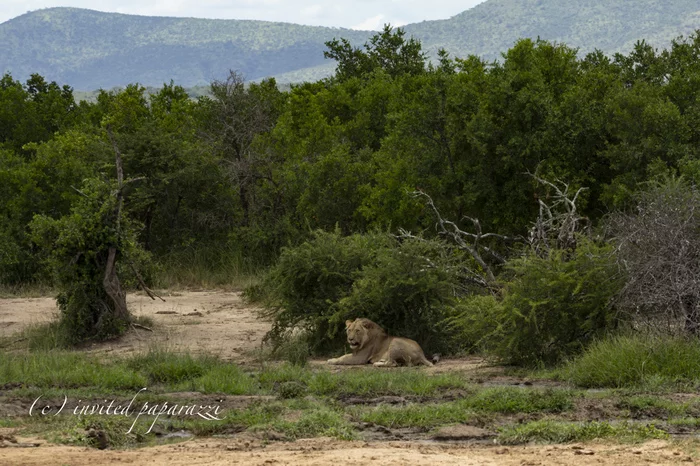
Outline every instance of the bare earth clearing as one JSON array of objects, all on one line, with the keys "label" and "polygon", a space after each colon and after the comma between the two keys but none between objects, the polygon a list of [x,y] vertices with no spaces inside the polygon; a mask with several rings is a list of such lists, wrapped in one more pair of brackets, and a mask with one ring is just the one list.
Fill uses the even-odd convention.
[{"label": "bare earth clearing", "polygon": [[[345,442],[323,438],[298,440],[294,442],[267,442],[245,433],[225,438],[195,439],[173,444],[129,450],[100,450],[51,444],[43,440],[15,435],[14,429],[0,429],[0,465],[86,465],[109,464],[198,465],[258,464],[323,465],[345,462],[355,465],[384,465],[395,464],[418,465],[586,465],[692,464],[693,460],[688,454],[695,446],[655,440],[642,445],[624,445],[597,442],[584,445],[548,445],[505,447],[481,441],[445,442],[426,441],[410,442],[393,441]],[[89,347],[85,350],[104,356],[145,351],[154,347],[194,353],[208,353],[244,365],[256,364],[254,354],[270,324],[259,321],[254,310],[242,301],[239,293],[218,292],[179,292],[164,296],[166,302],[152,300],[144,295],[130,295],[128,302],[133,314],[151,317],[155,323],[155,332],[136,330],[120,340]],[[0,299],[0,336],[12,335],[28,325],[49,321],[57,312],[54,300],[49,298],[31,299]],[[493,377],[493,371],[476,358],[461,360],[447,360],[428,370],[436,373],[450,370],[471,371],[479,378],[482,373],[487,382],[511,383],[506,377]]]}]

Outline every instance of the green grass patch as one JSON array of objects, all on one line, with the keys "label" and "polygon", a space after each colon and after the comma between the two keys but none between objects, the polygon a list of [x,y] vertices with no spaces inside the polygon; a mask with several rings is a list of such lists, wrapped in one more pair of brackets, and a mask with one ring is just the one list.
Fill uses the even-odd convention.
[{"label": "green grass patch", "polygon": [[202,376],[213,368],[218,366],[222,363],[217,359],[210,356],[202,356],[196,357],[186,353],[177,353],[160,350],[152,350],[145,354],[133,356],[127,360],[128,367],[145,375],[151,383],[174,384],[188,380],[194,379]]},{"label": "green grass patch", "polygon": [[388,427],[412,427],[427,428],[454,423],[467,422],[499,414],[526,413],[557,413],[573,409],[573,392],[566,390],[542,390],[505,387],[484,389],[458,401],[426,404],[412,403],[402,406],[393,406],[381,405],[374,407],[358,407],[351,410],[355,418],[365,422],[369,422]]},{"label": "green grass patch", "polygon": [[351,411],[355,418],[363,422],[369,422],[391,428],[411,427],[418,428],[430,428],[453,423],[465,423],[477,418],[478,416],[475,412],[467,409],[459,403],[455,402],[432,404],[409,404],[405,406],[394,406],[382,405],[371,408],[355,408]]},{"label": "green grass patch", "polygon": [[573,409],[574,405],[573,399],[575,395],[574,391],[559,389],[531,389],[512,387],[500,387],[481,390],[474,395],[460,402],[466,408],[481,412],[488,412],[508,414],[515,413],[533,413],[537,412],[556,413],[567,411]]},{"label": "green grass patch", "polygon": [[[86,416],[60,415],[58,416],[43,416],[33,417],[23,430],[24,433],[37,434],[49,441],[54,443],[75,445],[99,448],[123,448],[132,447],[152,441],[156,437],[153,433],[145,434],[149,427],[134,429],[128,433],[134,421],[134,417],[90,415]],[[139,423],[145,424],[147,420],[139,421]]]},{"label": "green grass patch", "polygon": [[700,418],[696,417],[677,417],[675,418],[671,418],[666,422],[671,426],[675,426],[696,429],[700,428]]},{"label": "green grass patch", "polygon": [[306,368],[289,364],[265,368],[260,374],[259,378],[261,386],[264,390],[272,391],[275,386],[285,382],[295,381],[307,386],[309,394],[323,396],[338,396],[351,395],[363,397],[371,397],[389,395],[398,395],[432,396],[449,389],[464,389],[468,386],[464,377],[459,374],[447,374],[429,375],[417,368],[405,368],[381,371],[371,368],[357,368],[336,373],[332,373],[324,370],[316,371]]},{"label": "green grass patch", "polygon": [[172,429],[183,429],[199,436],[213,435],[247,430],[264,434],[268,432],[287,439],[309,438],[323,436],[349,440],[357,438],[357,434],[350,423],[344,416],[343,412],[323,403],[300,400],[289,401],[263,402],[256,403],[242,410],[234,410],[228,413],[222,421],[178,420],[172,422]]},{"label": "green grass patch", "polygon": [[651,389],[672,386],[693,386],[700,383],[700,340],[694,339],[641,335],[617,336],[596,342],[583,354],[561,369],[561,377],[581,387],[589,388],[600,387],[620,388],[629,387],[641,387]]},{"label": "green grass patch", "polygon": [[80,388],[93,387],[97,389],[106,391],[139,389],[147,385],[147,380],[144,376],[132,370],[122,361],[110,364],[102,364],[95,357],[81,353],[66,351],[52,351],[17,354],[6,354],[0,358],[0,380],[6,383],[16,383],[39,388]]},{"label": "green grass patch", "polygon": [[664,431],[651,424],[636,424],[627,422],[615,423],[594,421],[578,423],[549,420],[539,420],[518,425],[512,425],[501,428],[497,439],[499,443],[511,445],[529,443],[559,443],[584,442],[596,439],[606,439],[613,438],[620,441],[637,443],[652,439],[665,439],[670,436]]},{"label": "green grass patch", "polygon": [[217,364],[209,369],[200,376],[193,379],[182,382],[176,386],[176,390],[193,391],[204,393],[221,393],[229,395],[251,395],[260,393],[259,385],[254,375],[246,373],[237,366],[230,364]]},{"label": "green grass patch", "polygon": [[617,404],[618,408],[629,410],[631,415],[637,417],[641,416],[652,417],[675,417],[700,414],[700,405],[696,402],[676,402],[653,395],[645,394],[643,395],[638,395],[622,397]]}]

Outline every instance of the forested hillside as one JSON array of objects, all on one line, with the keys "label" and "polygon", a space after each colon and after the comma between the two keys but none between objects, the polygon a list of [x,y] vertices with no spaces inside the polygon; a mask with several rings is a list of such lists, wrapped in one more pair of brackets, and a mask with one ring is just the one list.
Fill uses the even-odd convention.
[{"label": "forested hillside", "polygon": [[490,60],[500,58],[501,52],[509,48],[520,38],[544,39],[564,43],[585,53],[599,49],[610,55],[616,52],[629,52],[637,41],[643,39],[657,47],[667,47],[676,36],[689,34],[700,27],[700,5],[694,0],[659,1],[655,0],[588,0],[573,2],[564,2],[556,0],[489,0],[447,20],[423,22],[406,26],[406,30],[420,39],[426,47],[435,50],[441,47],[459,56],[474,54]]},{"label": "forested hillside", "polygon": [[[39,73],[51,80],[85,91],[122,86],[135,82],[148,86],[159,86],[172,80],[186,87],[203,84],[224,77],[228,69],[238,69],[249,81],[276,75],[279,82],[313,81],[330,74],[332,68],[323,57],[324,42],[341,36],[360,46],[371,36],[369,32],[258,21],[221,20],[135,16],[71,8],[51,8],[32,12],[0,24],[0,72],[11,72],[14,77],[24,80],[32,73]],[[630,51],[637,40],[644,39],[656,47],[667,47],[673,38],[691,33],[700,26],[700,6],[692,0],[587,0],[583,2],[562,2],[555,0],[489,0],[449,19],[406,25],[405,30],[420,40],[434,62],[438,48],[446,48],[452,56],[463,57],[474,54],[488,60],[497,59],[520,38],[540,38],[564,43],[585,53],[597,48],[608,54]]]},{"label": "forested hillside", "polygon": [[229,69],[239,70],[251,80],[324,65],[323,42],[341,35],[361,45],[370,33],[349,30],[247,20],[219,20],[136,16],[72,8],[49,8],[28,13],[0,25],[0,71],[10,71],[18,78],[35,72],[82,90],[106,89],[135,82],[157,86],[172,80],[187,87],[210,82],[214,79],[223,77]]}]

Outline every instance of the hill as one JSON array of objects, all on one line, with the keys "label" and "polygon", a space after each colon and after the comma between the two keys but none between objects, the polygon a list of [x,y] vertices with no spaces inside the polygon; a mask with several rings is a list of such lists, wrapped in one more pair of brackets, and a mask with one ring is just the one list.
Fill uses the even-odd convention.
[{"label": "hill", "polygon": [[[335,37],[344,37],[357,45],[364,43],[372,32],[247,20],[221,20],[135,16],[73,8],[49,8],[28,13],[0,24],[0,72],[10,71],[14,77],[24,80],[30,73],[37,72],[52,80],[86,90],[124,85],[133,82],[156,86],[171,80],[185,86],[201,85],[225,76],[229,69],[239,70],[250,80],[276,75],[283,82],[318,79],[332,71],[333,67],[323,56],[324,42]],[[562,2],[558,0],[490,0],[446,20],[430,21],[407,25],[405,29],[423,42],[424,48],[432,52],[443,46],[454,56],[478,55],[490,60],[495,59],[522,37],[540,38],[565,43],[584,52],[598,48],[609,54],[619,51],[628,51],[637,40],[645,39],[658,47],[667,46],[673,38],[700,30],[700,6],[696,0],[581,0],[577,2]]]},{"label": "hill", "polygon": [[100,12],[74,8],[51,8],[31,12],[0,24],[0,72],[10,71],[15,78],[23,79],[35,71],[52,80],[69,84],[77,89],[109,88],[134,82],[157,86],[172,79],[178,84],[189,86],[204,84],[216,78],[223,78],[229,69],[239,70],[250,80],[317,67],[328,61],[323,58],[324,42],[335,37],[345,37],[360,45],[371,33],[342,29],[248,20],[215,20],[188,18],[149,17]]},{"label": "hill", "polygon": [[700,28],[700,4],[695,0],[580,0],[573,2],[557,0],[489,0],[447,20],[429,21],[406,26],[406,30],[423,41],[430,51],[441,47],[458,56],[474,54],[490,59],[496,59],[520,38],[539,38],[563,43],[578,48],[583,53],[598,49],[610,54],[617,52],[629,52],[636,41],[643,39],[657,47],[665,47],[676,37],[689,34]]}]

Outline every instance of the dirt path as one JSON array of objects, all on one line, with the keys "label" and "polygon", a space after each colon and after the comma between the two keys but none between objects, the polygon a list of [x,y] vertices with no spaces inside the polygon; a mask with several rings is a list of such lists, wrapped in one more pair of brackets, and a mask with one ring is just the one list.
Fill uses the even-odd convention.
[{"label": "dirt path", "polygon": [[[97,354],[142,352],[151,348],[159,348],[196,354],[202,353],[213,354],[225,360],[234,360],[240,363],[250,360],[250,354],[260,347],[261,341],[271,325],[257,318],[254,309],[244,303],[239,293],[214,291],[202,292],[187,291],[164,295],[165,302],[151,299],[143,294],[129,295],[127,301],[133,315],[150,317],[155,323],[154,332],[139,330],[114,341],[93,345],[86,350]],[[33,298],[29,299],[0,299],[0,336],[10,335],[29,325],[47,322],[55,318],[58,312],[54,298]]]},{"label": "dirt path", "polygon": [[[623,466],[689,464],[693,461],[683,449],[664,441],[655,441],[637,446],[602,444],[503,447],[499,446],[394,442],[369,443],[363,442],[342,442],[325,438],[272,443],[264,446],[244,438],[222,439],[194,439],[183,443],[123,451],[103,451],[86,448],[41,444],[37,447],[14,447],[0,448],[0,464],[31,466],[66,465],[77,466],[101,464],[140,464],[176,466],[196,465],[221,466],[233,464],[248,465],[275,465],[324,466],[332,464],[369,465],[410,465],[414,466],[457,465],[507,465],[528,466],[571,465],[584,466],[601,464]],[[19,439],[25,442],[35,439]]]}]

